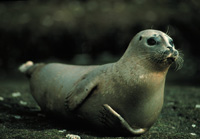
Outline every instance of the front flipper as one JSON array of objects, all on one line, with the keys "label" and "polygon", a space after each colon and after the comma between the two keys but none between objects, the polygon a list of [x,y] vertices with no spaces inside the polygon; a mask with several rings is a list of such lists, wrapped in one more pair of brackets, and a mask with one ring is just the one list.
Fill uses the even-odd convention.
[{"label": "front flipper", "polygon": [[124,118],[119,115],[121,114],[119,114],[107,104],[104,104],[103,107],[104,107],[103,118],[104,119],[100,118],[104,121],[101,122],[105,123],[103,124],[114,130],[116,130],[120,132],[127,133],[127,132],[134,135],[140,135],[144,133],[148,130],[147,128],[143,128],[133,129],[127,122]]},{"label": "front flipper", "polygon": [[83,76],[78,82],[76,82],[74,86],[69,93],[70,94],[66,97],[65,106],[66,104],[66,109],[71,111],[76,109],[77,108],[92,94],[97,88],[99,80],[99,76],[93,77],[87,75]]}]

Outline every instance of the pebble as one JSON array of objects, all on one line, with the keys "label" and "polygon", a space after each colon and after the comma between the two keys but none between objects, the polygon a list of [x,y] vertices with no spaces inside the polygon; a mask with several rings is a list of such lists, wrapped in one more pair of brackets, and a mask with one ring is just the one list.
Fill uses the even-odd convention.
[{"label": "pebble", "polygon": [[172,102],[168,102],[167,104],[168,106],[172,106],[176,103]]},{"label": "pebble", "polygon": [[12,97],[17,97],[21,96],[21,93],[19,92],[13,92],[12,95]]},{"label": "pebble", "polygon": [[196,133],[190,133],[190,135],[195,136],[196,136]]},{"label": "pebble", "polygon": [[62,130],[57,131],[60,133],[63,133],[67,131],[64,129]]},{"label": "pebble", "polygon": [[200,109],[200,104],[196,104],[195,107],[195,108]]},{"label": "pebble", "polygon": [[30,108],[30,111],[34,112],[38,112],[41,111],[40,108]]},{"label": "pebble", "polygon": [[27,105],[27,102],[20,100],[19,104],[20,103],[22,105]]},{"label": "pebble", "polygon": [[67,134],[66,137],[66,139],[81,139],[81,137],[77,135],[69,134]]},{"label": "pebble", "polygon": [[42,117],[46,117],[46,115],[39,113],[38,112],[37,116]]},{"label": "pebble", "polygon": [[195,128],[197,126],[194,124],[192,124],[192,127]]},{"label": "pebble", "polygon": [[8,104],[3,104],[4,106],[8,108],[12,108],[12,106]]},{"label": "pebble", "polygon": [[4,98],[0,96],[0,101],[4,101]]},{"label": "pebble", "polygon": [[21,119],[21,116],[17,115],[14,115],[14,118],[17,119]]}]

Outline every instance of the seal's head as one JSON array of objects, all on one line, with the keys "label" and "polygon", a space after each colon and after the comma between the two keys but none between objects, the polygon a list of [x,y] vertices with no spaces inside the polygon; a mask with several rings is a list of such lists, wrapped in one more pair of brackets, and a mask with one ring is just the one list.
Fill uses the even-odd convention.
[{"label": "seal's head", "polygon": [[176,50],[173,41],[171,37],[170,37],[166,34],[160,31],[156,30],[149,29],[140,32],[133,38],[129,45],[128,51],[129,55],[132,55],[135,59],[137,58],[141,60],[142,59],[144,64],[146,59],[147,62],[152,64],[154,67],[155,63],[157,65],[155,67],[159,69],[163,69],[169,68],[170,65],[174,62],[176,63],[177,67],[177,69],[180,69],[182,65],[183,61],[178,50]]}]

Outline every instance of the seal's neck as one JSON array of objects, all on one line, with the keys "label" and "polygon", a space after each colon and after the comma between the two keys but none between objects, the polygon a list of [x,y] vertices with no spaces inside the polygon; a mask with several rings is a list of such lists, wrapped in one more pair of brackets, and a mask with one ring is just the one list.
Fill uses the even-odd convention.
[{"label": "seal's neck", "polygon": [[150,56],[149,59],[147,55],[142,55],[142,54],[138,52],[139,53],[132,53],[132,55],[126,53],[129,53],[127,52],[126,52],[117,63],[119,63],[119,65],[126,65],[124,66],[131,68],[128,70],[135,70],[133,71],[142,70],[146,71],[147,70],[149,72],[156,72],[162,74],[162,73],[165,74],[167,73],[170,66],[171,65],[166,65],[166,64],[164,65],[163,63],[159,63],[150,59]]},{"label": "seal's neck", "polygon": [[138,80],[138,81],[143,78],[147,81],[153,82],[153,79],[156,79],[155,82],[164,82],[164,80],[168,71],[169,67],[163,68],[161,68],[155,64],[149,62],[145,59],[141,60],[142,59],[132,57],[130,58],[124,58],[124,60],[123,57],[117,62],[116,63],[114,67],[115,67],[115,71],[120,73],[121,77],[128,81],[133,81]]}]

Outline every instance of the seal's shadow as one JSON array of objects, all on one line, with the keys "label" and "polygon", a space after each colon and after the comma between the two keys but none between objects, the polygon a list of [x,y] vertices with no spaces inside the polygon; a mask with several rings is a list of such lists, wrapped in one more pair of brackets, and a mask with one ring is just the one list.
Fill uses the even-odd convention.
[{"label": "seal's shadow", "polygon": [[87,135],[99,137],[103,137],[108,136],[112,137],[121,136],[109,131],[107,132],[103,132],[100,130],[91,126],[85,121],[78,119],[77,120],[72,122],[72,121],[67,120],[63,117],[59,117],[51,114],[44,113],[35,107],[30,107],[21,105],[13,101],[13,99],[7,98],[3,101],[0,101],[0,112],[2,115],[0,118],[0,124],[4,125],[8,123],[14,125],[19,129],[29,129],[39,131],[43,131],[49,129],[66,130],[66,134],[69,133],[81,135]]}]

